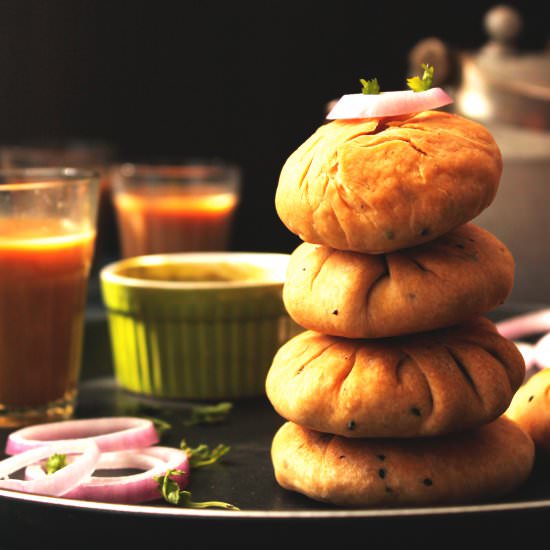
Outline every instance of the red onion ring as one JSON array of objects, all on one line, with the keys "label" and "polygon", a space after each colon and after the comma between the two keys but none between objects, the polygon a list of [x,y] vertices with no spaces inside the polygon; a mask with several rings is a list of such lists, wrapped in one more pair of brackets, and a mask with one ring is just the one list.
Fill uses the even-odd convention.
[{"label": "red onion ring", "polygon": [[534,355],[536,363],[542,368],[550,368],[550,331],[547,334],[538,340],[534,347]]},{"label": "red onion ring", "polygon": [[50,445],[55,448],[62,442],[94,441],[101,451],[113,451],[147,447],[158,443],[159,437],[151,420],[131,417],[114,417],[112,418],[101,418],[73,420],[41,424],[26,427],[11,433],[8,438],[5,452],[10,456],[39,446]]},{"label": "red onion ring", "polygon": [[520,341],[516,341],[515,344],[518,349],[522,355],[525,363],[525,370],[524,383],[528,381],[534,374],[541,370],[541,368],[538,363],[535,353],[535,346],[529,343],[524,342]]},{"label": "red onion ring", "polygon": [[[0,488],[29,493],[51,496],[62,496],[79,485],[92,474],[99,459],[100,452],[97,445],[92,441],[73,441],[60,443],[53,447],[43,445],[39,447],[25,451],[16,455],[0,461]],[[45,475],[43,479],[32,480],[6,479],[11,474],[34,463],[46,459],[54,453],[72,454],[81,453],[70,464],[50,475]]]},{"label": "red onion ring", "polygon": [[[538,311],[517,316],[501,321],[496,324],[497,329],[500,335],[510,340],[514,340],[525,361],[526,367],[526,372],[525,381],[542,369],[550,367],[550,308],[544,309]],[[541,334],[545,334],[534,344],[521,341],[522,338],[534,337]]]},{"label": "red onion ring", "polygon": [[454,102],[443,89],[437,87],[421,92],[415,92],[411,90],[391,91],[378,94],[346,94],[339,99],[326,117],[328,120],[341,119],[374,118],[381,118],[419,112],[438,108]]},{"label": "red onion ring", "polygon": [[496,324],[497,329],[501,335],[505,338],[513,340],[535,335],[545,333],[550,331],[550,308],[531,313],[517,316],[501,321]]},{"label": "red onion ring", "polygon": [[531,368],[537,364],[534,346],[530,344],[523,342],[515,342],[516,346],[522,355],[525,363],[525,366],[527,370]]},{"label": "red onion ring", "polygon": [[[138,503],[156,500],[161,497],[155,477],[163,475],[169,470],[175,469],[182,470],[186,474],[172,477],[182,489],[187,485],[190,470],[187,452],[174,448],[156,446],[138,450],[101,453],[95,469],[115,469],[136,468],[144,471],[137,474],[108,477],[101,477],[93,476],[62,496],[68,498],[115,503]],[[27,467],[25,471],[25,478],[31,480],[42,480],[49,477],[40,464],[34,464]]]}]

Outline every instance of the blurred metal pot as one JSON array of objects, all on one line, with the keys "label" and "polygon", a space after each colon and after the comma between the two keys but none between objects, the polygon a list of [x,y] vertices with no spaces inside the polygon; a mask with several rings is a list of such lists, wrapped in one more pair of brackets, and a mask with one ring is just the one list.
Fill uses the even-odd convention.
[{"label": "blurred metal pot", "polygon": [[492,232],[509,247],[516,260],[516,281],[510,300],[518,303],[535,304],[550,304],[550,231],[547,225],[550,200],[550,51],[521,53],[515,49],[514,42],[522,27],[521,15],[509,6],[496,6],[487,13],[484,22],[490,41],[477,52],[457,51],[436,38],[428,38],[419,42],[411,51],[409,60],[412,73],[417,74],[421,63],[433,63],[440,78],[436,84],[446,87],[456,100],[452,109],[457,113],[483,123],[493,134],[502,151],[504,167],[499,191],[493,204],[473,221]]}]

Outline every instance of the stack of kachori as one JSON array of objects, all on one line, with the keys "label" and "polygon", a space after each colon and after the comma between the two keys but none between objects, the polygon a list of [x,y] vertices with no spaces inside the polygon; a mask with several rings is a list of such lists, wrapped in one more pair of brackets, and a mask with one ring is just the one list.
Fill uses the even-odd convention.
[{"label": "stack of kachori", "polygon": [[345,506],[386,506],[460,503],[498,497],[518,488],[530,474],[534,458],[533,440],[512,421],[502,416],[524,378],[524,360],[515,345],[501,336],[484,314],[505,302],[513,286],[514,261],[506,246],[490,233],[470,222],[495,198],[502,169],[501,153],[491,134],[478,123],[445,112],[427,111],[386,120],[368,119],[336,120],[323,125],[289,157],[281,172],[276,194],[276,210],[284,225],[304,241],[291,255],[283,296],[288,313],[305,330],[282,346],[275,356],[266,381],[267,396],[276,411],[286,420],[273,439],[272,458],[276,480],[281,486],[318,500]]}]

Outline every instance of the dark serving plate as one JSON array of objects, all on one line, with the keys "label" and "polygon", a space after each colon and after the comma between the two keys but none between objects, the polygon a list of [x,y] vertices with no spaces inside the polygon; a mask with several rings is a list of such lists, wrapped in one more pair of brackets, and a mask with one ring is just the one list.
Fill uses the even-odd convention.
[{"label": "dark serving plate", "polygon": [[[161,402],[132,395],[117,388],[111,375],[85,378],[81,385],[76,416],[80,418],[122,415],[150,416],[164,420],[173,426],[163,435],[162,444],[177,446],[183,437],[189,445],[226,443],[232,448],[220,463],[193,471],[189,488],[195,500],[222,500],[238,506],[240,511],[186,509],[172,506],[161,501],[148,505],[117,505],[29,495],[0,490],[0,548],[149,548],[151,544],[166,544],[180,548],[194,544],[203,548],[233,546],[293,545],[302,535],[308,547],[355,545],[361,540],[373,548],[449,547],[455,544],[470,545],[482,536],[490,538],[492,545],[517,543],[522,545],[546,534],[546,520],[550,515],[550,461],[538,460],[530,479],[520,490],[501,499],[466,505],[423,508],[365,509],[336,508],[282,489],[275,483],[269,452],[272,437],[284,420],[275,413],[265,397],[235,401],[229,417],[222,423],[187,426],[192,403]],[[0,445],[4,445],[9,430],[0,430]]]}]

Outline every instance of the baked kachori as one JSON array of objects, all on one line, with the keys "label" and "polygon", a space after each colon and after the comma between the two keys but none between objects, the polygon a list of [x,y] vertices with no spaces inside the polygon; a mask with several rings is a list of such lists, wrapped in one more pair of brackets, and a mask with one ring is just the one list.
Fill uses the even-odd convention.
[{"label": "baked kachori", "polygon": [[470,223],[459,227],[429,243],[387,254],[373,255],[338,250],[321,245],[302,243],[291,255],[283,292],[283,296],[286,309],[295,322],[305,328],[328,334],[350,338],[377,338],[431,330],[456,324],[475,315],[486,313],[504,302],[512,290],[514,278],[514,258],[502,242],[485,230]]},{"label": "baked kachori", "polygon": [[550,368],[545,368],[532,376],[516,393],[506,413],[506,415],[517,423],[532,437],[538,450],[546,454],[550,454]]},{"label": "baked kachori", "polygon": [[529,476],[534,462],[534,446],[530,437],[511,420],[502,417],[475,430],[435,438],[405,440],[385,439],[351,439],[310,430],[290,422],[284,423],[273,438],[271,454],[276,480],[283,488],[304,494],[313,499],[343,506],[383,506],[453,504],[498,498],[518,488]]},{"label": "baked kachori", "polygon": [[491,133],[480,124],[457,115],[439,111],[425,111],[392,119],[367,119],[335,120],[323,125],[289,156],[282,169],[276,191],[275,204],[278,215],[287,228],[306,242],[325,245],[335,249],[377,254],[414,246],[433,239],[473,219],[494,200],[502,170],[502,155]]},{"label": "baked kachori", "polygon": [[285,343],[276,353],[266,378],[266,393],[274,409],[284,418],[308,428],[353,438],[374,437],[404,437],[408,438],[438,435],[468,429],[493,420],[506,410],[524,377],[525,365],[521,354],[513,343],[499,335],[493,323],[486,318],[480,317],[450,328],[407,336],[374,340],[349,339],[331,336],[312,331],[305,331]]}]

